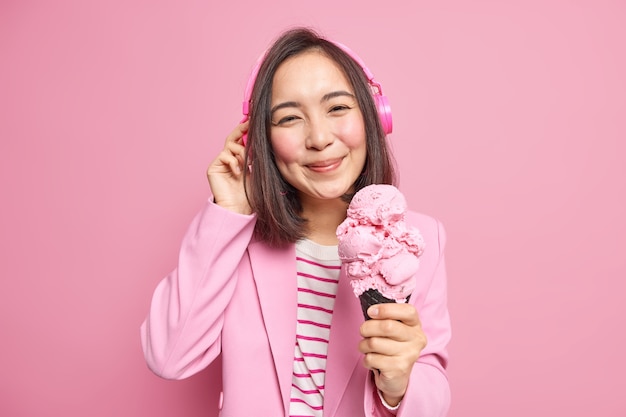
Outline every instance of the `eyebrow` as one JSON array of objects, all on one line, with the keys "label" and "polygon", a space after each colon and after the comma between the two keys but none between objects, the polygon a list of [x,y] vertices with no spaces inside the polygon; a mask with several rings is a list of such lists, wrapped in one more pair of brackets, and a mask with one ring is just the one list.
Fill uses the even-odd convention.
[{"label": "eyebrow", "polygon": [[354,99],[355,98],[354,94],[348,92],[343,90],[338,90],[340,91],[335,91],[324,95],[321,100],[321,102],[324,102],[336,97],[339,97],[346,96]]},{"label": "eyebrow", "polygon": [[[326,93],[319,102],[323,102],[322,103],[330,100],[336,97],[341,97],[346,96],[355,99],[355,95],[349,92],[342,90]],[[288,101],[286,102],[280,103],[276,105],[271,109],[270,113],[271,115],[277,111],[284,108],[294,107],[297,108],[301,107],[301,103],[294,101]]]}]

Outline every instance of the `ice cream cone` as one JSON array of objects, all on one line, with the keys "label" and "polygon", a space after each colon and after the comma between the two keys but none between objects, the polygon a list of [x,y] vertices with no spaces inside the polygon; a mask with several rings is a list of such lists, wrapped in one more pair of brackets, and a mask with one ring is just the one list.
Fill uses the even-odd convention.
[{"label": "ice cream cone", "polygon": [[418,229],[409,225],[404,221],[407,208],[406,200],[400,191],[392,185],[384,184],[372,184],[359,190],[354,196],[349,205],[346,218],[337,228],[338,253],[355,295],[359,297],[364,319],[369,320],[367,309],[372,305],[384,303],[406,303],[416,286],[416,276],[419,266],[419,258],[424,248],[424,241]]},{"label": "ice cream cone", "polygon": [[[369,289],[359,295],[359,298],[365,320],[371,319],[367,313],[368,308],[373,305],[377,304],[388,303],[396,303],[395,299],[391,299],[384,296],[376,289]],[[408,302],[410,298],[410,294],[406,299],[406,302]]]}]

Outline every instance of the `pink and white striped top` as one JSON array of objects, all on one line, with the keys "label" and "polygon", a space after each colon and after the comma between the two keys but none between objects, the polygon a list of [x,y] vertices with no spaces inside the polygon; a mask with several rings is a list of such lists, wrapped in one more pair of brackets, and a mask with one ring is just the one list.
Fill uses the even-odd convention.
[{"label": "pink and white striped top", "polygon": [[321,417],[323,413],[324,388],[329,335],[341,264],[338,255],[337,246],[323,246],[308,240],[301,240],[296,245],[298,292],[297,324],[289,417]]}]

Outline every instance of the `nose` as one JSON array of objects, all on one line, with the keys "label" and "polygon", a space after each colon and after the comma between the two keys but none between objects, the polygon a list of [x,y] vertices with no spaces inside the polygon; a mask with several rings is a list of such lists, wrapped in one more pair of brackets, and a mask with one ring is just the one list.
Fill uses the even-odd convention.
[{"label": "nose", "polygon": [[309,149],[322,150],[334,142],[334,136],[328,122],[322,119],[323,120],[310,120],[308,124],[308,128],[306,140],[306,147]]}]

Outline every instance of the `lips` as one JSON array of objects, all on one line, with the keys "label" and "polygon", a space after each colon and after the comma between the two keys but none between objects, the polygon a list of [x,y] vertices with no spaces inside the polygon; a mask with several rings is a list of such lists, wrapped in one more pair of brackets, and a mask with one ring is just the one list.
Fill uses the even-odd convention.
[{"label": "lips", "polygon": [[317,172],[326,172],[331,171],[337,168],[342,163],[343,158],[338,158],[334,159],[327,160],[319,161],[305,165],[311,170]]}]

